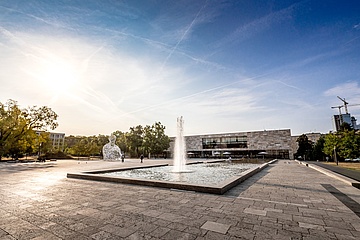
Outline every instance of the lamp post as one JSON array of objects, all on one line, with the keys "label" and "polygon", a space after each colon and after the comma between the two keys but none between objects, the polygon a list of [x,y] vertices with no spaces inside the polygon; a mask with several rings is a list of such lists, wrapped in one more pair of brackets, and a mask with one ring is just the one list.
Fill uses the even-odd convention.
[{"label": "lamp post", "polygon": [[336,154],[336,146],[334,146],[334,159],[336,163],[337,166],[338,164],[338,160]]},{"label": "lamp post", "polygon": [[38,160],[41,160],[41,149],[42,143],[40,143],[39,146],[38,156]]}]

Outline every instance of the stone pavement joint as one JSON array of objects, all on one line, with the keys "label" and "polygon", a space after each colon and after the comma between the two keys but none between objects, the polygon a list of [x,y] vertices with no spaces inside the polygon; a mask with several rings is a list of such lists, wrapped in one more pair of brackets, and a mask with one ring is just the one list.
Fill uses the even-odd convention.
[{"label": "stone pavement joint", "polygon": [[[21,164],[17,163],[0,163],[0,240],[9,239],[67,239],[140,239],[160,240],[177,239],[303,239],[360,239],[360,219],[355,210],[350,208],[360,203],[360,190],[344,182],[321,173],[313,169],[289,160],[280,160],[240,184],[223,195],[217,195],[114,183],[71,179],[66,178],[66,173],[155,164],[169,163],[169,160],[148,160],[141,164],[138,159],[126,159],[125,163],[116,162],[61,160],[54,162]],[[346,205],[344,199],[352,203]]]}]

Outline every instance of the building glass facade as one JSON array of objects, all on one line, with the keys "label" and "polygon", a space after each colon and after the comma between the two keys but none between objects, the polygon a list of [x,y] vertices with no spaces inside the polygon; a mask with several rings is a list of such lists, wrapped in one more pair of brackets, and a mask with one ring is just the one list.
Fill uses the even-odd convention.
[{"label": "building glass facade", "polygon": [[[235,158],[268,158],[289,159],[293,159],[293,153],[290,128],[283,130],[271,130],[247,132],[239,132],[219,134],[198,135],[190,136],[185,136],[187,154],[188,158],[226,158],[230,157]],[[173,153],[173,142],[172,140],[169,151]]]},{"label": "building glass facade", "polygon": [[202,138],[202,145],[203,149],[208,149],[227,148],[247,148],[247,136],[236,136],[232,137],[226,137],[206,138]]}]

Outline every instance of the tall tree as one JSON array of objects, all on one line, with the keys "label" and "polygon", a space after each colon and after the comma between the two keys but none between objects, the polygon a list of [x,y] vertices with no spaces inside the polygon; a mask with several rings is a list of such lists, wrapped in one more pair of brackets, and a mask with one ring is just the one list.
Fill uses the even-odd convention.
[{"label": "tall tree", "polygon": [[139,125],[135,127],[130,127],[130,131],[126,134],[126,141],[129,148],[131,152],[131,155],[135,155],[137,158],[140,154],[140,148],[142,147],[143,143],[143,137],[144,131],[142,126],[140,125]]},{"label": "tall tree", "polygon": [[119,147],[124,154],[126,151],[127,153],[128,149],[126,142],[126,133],[124,133],[120,131],[116,131],[112,134],[115,136],[116,136],[116,145],[119,146]]},{"label": "tall tree", "polygon": [[360,138],[358,134],[353,130],[343,130],[345,131],[341,131],[338,137],[340,138],[339,150],[338,153],[340,157],[345,159],[347,158],[352,159],[358,157],[360,154]]},{"label": "tall tree", "polygon": [[37,153],[38,153],[38,157],[43,158],[48,152],[52,152],[53,150],[52,142],[51,141],[49,132],[40,132],[35,139],[36,139],[34,148],[34,152]]},{"label": "tall tree", "polygon": [[336,149],[340,149],[339,148],[340,139],[337,137],[338,136],[332,133],[330,133],[326,135],[324,141],[325,139],[323,151],[326,155],[333,156],[333,157],[335,161],[335,156],[334,154],[336,153]]},{"label": "tall tree", "polygon": [[300,135],[296,141],[298,142],[298,149],[295,155],[299,157],[301,157],[300,156],[304,158],[304,160],[308,160],[313,156],[311,156],[313,149],[313,145],[311,141],[310,141],[306,135],[307,134],[302,134],[301,137]]},{"label": "tall tree", "polygon": [[313,154],[314,160],[324,160],[325,156],[326,157],[323,151],[324,147],[325,140],[324,136],[321,136],[317,141],[314,146],[313,150]]},{"label": "tall tree", "polygon": [[44,106],[40,107],[35,106],[24,109],[20,109],[16,101],[12,100],[8,100],[5,104],[0,103],[0,160],[3,155],[8,153],[9,150],[12,146],[19,145],[19,141],[24,141],[27,135],[32,134],[36,130],[46,130],[47,128],[54,129],[58,126],[57,119],[57,114],[49,108]]},{"label": "tall tree", "polygon": [[165,150],[169,148],[170,140],[170,139],[165,133],[165,126],[163,126],[160,122],[156,122],[151,126],[146,126],[144,129],[144,140],[143,145],[146,151],[150,154],[154,154],[156,155],[163,154]]}]

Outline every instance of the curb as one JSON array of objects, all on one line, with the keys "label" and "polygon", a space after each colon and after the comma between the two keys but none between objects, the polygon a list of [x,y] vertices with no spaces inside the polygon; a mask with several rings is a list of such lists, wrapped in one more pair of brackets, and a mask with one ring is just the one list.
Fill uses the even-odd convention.
[{"label": "curb", "polygon": [[313,164],[309,164],[309,163],[297,160],[294,160],[298,163],[304,165],[322,173],[329,176],[341,181],[356,188],[360,189],[360,182],[357,181],[353,179],[347,177],[343,175],[339,174],[327,169],[321,167]]}]

